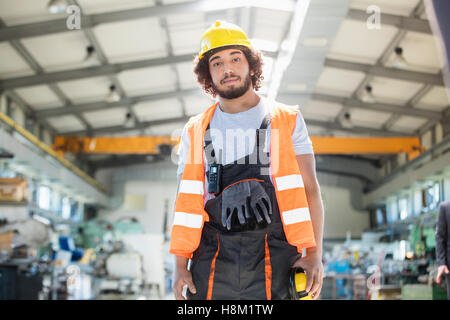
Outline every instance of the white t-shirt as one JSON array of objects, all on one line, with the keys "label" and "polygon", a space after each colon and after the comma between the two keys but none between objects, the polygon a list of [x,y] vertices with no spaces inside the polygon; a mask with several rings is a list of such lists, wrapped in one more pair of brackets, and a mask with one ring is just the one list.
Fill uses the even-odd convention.
[{"label": "white t-shirt", "polygon": [[[210,123],[212,145],[214,146],[215,153],[218,163],[227,164],[246,156],[252,152],[255,146],[256,139],[255,130],[260,128],[263,119],[269,112],[269,103],[265,98],[261,97],[260,102],[254,107],[248,110],[237,113],[225,113],[217,106]],[[292,135],[292,140],[296,155],[313,153],[313,149],[304,120],[300,112],[298,112],[295,129]],[[182,175],[187,157],[190,142],[189,135],[187,131],[187,125],[184,126],[178,153],[179,158],[177,174],[178,176]],[[270,125],[266,132],[265,147],[264,151],[270,150]],[[219,150],[222,150],[222,158],[219,157]]]}]

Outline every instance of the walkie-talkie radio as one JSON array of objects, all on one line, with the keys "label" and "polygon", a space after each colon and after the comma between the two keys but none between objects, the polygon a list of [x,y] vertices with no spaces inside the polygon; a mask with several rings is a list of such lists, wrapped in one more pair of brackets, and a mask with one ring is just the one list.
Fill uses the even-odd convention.
[{"label": "walkie-talkie radio", "polygon": [[209,172],[208,193],[211,193],[216,195],[220,193],[221,191],[221,183],[222,169],[222,165],[220,164],[214,163],[210,165],[209,170]]}]

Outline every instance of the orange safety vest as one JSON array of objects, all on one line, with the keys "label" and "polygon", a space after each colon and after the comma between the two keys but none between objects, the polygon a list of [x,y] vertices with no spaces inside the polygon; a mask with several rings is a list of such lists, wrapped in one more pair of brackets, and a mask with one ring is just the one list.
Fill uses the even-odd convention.
[{"label": "orange safety vest", "polygon": [[[296,157],[291,136],[295,128],[298,111],[295,107],[288,106],[275,103],[270,112],[271,137],[270,148],[270,162],[272,177],[284,231],[289,244],[296,247],[298,252],[302,252],[302,249],[316,246],[312,224],[303,181]],[[205,171],[203,151],[204,134],[218,104],[217,102],[203,113],[191,118],[187,125],[187,129],[190,139],[190,146],[179,189],[175,207],[175,212],[171,234],[170,249],[171,254],[183,256],[190,258],[199,245],[204,223],[209,221],[209,217],[204,208],[204,196],[207,192],[205,188]]]}]

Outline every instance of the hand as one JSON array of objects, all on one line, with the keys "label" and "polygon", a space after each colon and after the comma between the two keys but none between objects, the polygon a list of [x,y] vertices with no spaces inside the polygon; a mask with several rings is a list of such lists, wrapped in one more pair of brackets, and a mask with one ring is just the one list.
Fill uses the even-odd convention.
[{"label": "hand", "polygon": [[313,300],[318,299],[322,288],[323,280],[323,266],[321,258],[321,255],[314,252],[309,252],[306,256],[296,260],[292,267],[294,268],[299,267],[305,270],[307,277],[307,281],[305,290],[310,294]]},{"label": "hand", "polygon": [[174,294],[176,300],[186,300],[186,299],[182,294],[183,287],[186,285],[188,286],[188,289],[191,293],[196,294],[196,289],[193,283],[192,278],[191,272],[189,271],[185,268],[180,268],[180,270],[176,269],[175,273],[174,282],[172,290]]},{"label": "hand", "polygon": [[440,281],[440,280],[443,274],[446,273],[444,274],[449,274],[449,271],[446,265],[442,265],[438,267],[438,270],[436,278],[436,281],[439,285]]}]

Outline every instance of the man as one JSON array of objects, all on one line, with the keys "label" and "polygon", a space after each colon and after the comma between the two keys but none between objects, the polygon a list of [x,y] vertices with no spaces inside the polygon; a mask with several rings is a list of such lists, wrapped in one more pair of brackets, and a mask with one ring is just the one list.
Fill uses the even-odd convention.
[{"label": "man", "polygon": [[450,277],[449,273],[450,249],[450,201],[445,201],[440,204],[439,208],[439,212],[436,230],[436,256],[438,268],[437,276],[436,281],[439,285],[441,277],[445,274],[447,285],[447,293],[449,301],[450,299]]},{"label": "man", "polygon": [[[314,299],[318,298],[322,285],[323,264],[322,260],[323,209],[318,182],[315,173],[315,161],[304,121],[297,108],[285,106],[257,95],[255,91],[260,88],[262,79],[262,55],[253,48],[245,33],[238,26],[222,21],[218,21],[202,35],[200,51],[194,62],[197,79],[204,91],[214,97],[218,97],[217,102],[203,113],[191,119],[184,128],[179,151],[178,191],[171,237],[170,252],[176,256],[173,291],[176,299],[183,299],[182,288],[188,286],[187,299],[289,299],[289,278],[292,268],[302,267],[308,276],[306,290]],[[306,257],[301,254],[306,248]],[[237,151],[233,142],[237,140]],[[189,258],[192,262],[188,269]]]}]

